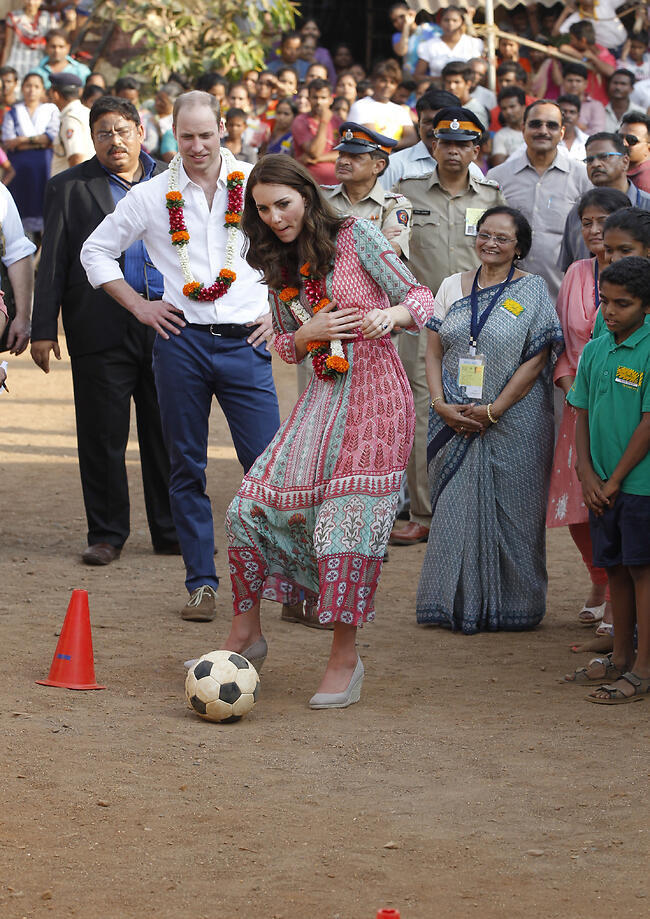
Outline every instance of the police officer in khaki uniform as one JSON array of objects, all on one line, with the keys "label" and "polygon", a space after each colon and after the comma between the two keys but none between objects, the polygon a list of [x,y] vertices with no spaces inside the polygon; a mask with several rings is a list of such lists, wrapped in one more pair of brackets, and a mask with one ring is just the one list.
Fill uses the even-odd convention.
[{"label": "police officer in khaki uniform", "polygon": [[335,165],[335,173],[340,182],[337,186],[323,186],[324,196],[339,214],[349,214],[378,222],[379,227],[397,254],[408,257],[412,207],[409,201],[401,194],[385,192],[378,180],[388,166],[390,152],[398,142],[353,122],[346,122],[340,126],[340,143],[333,148],[340,152]]},{"label": "police officer in khaki uniform", "polygon": [[66,72],[50,74],[50,99],[60,109],[60,123],[59,134],[53,144],[53,155],[51,175],[54,176],[67,169],[90,159],[96,154],[90,132],[89,122],[90,110],[81,102],[82,82],[77,74]]},{"label": "police officer in khaki uniform", "polygon": [[[478,266],[479,262],[474,249],[477,219],[487,208],[506,203],[497,183],[476,177],[468,168],[479,156],[479,142],[484,128],[473,112],[461,107],[448,107],[438,112],[433,121],[435,139],[432,149],[437,168],[426,176],[400,179],[395,189],[407,196],[413,205],[413,222],[408,263],[419,283],[428,286],[435,294],[446,276]],[[413,391],[416,414],[415,438],[407,473],[407,479],[411,504],[409,523],[393,528],[390,541],[394,545],[412,545],[427,540],[431,517],[430,495],[427,470],[427,437],[429,410],[429,395],[425,371],[426,332],[415,335],[401,335],[399,342],[399,353]]]}]

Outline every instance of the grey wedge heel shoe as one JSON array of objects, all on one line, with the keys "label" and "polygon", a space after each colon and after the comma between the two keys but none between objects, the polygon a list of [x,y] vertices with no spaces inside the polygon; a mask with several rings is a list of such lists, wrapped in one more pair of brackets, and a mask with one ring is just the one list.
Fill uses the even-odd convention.
[{"label": "grey wedge heel shoe", "polygon": [[309,700],[309,707],[312,709],[320,709],[343,708],[360,701],[361,688],[364,676],[364,665],[359,657],[347,688],[343,692],[335,693],[317,693]]}]

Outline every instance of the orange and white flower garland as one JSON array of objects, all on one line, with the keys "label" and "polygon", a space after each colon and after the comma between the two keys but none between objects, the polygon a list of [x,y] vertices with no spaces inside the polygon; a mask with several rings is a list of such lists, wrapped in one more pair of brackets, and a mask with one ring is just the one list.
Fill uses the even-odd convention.
[{"label": "orange and white flower garland", "polygon": [[[329,341],[314,341],[307,343],[307,350],[311,355],[315,373],[320,379],[332,379],[338,374],[346,373],[349,368],[349,363],[345,357],[342,342],[339,338]],[[304,279],[305,293],[314,315],[331,302],[326,296],[322,296],[320,291],[321,281],[311,276],[309,263],[305,263],[300,269],[300,274]],[[298,289],[288,286],[281,289],[278,294],[279,298],[302,325],[309,321],[312,317],[304,308],[300,302]]]},{"label": "orange and white flower garland", "polygon": [[172,245],[176,247],[184,280],[183,294],[191,299],[201,301],[214,301],[224,296],[237,277],[233,270],[235,249],[243,208],[243,186],[245,177],[243,173],[234,169],[237,161],[229,150],[222,148],[221,153],[228,171],[227,180],[227,208],[225,216],[225,225],[229,231],[226,248],[225,267],[221,269],[217,278],[211,286],[207,287],[193,277],[189,259],[188,248],[190,237],[185,223],[183,210],[185,202],[179,189],[178,176],[182,160],[180,154],[176,154],[169,165],[168,191],[166,195],[166,205],[168,210],[170,233]]}]

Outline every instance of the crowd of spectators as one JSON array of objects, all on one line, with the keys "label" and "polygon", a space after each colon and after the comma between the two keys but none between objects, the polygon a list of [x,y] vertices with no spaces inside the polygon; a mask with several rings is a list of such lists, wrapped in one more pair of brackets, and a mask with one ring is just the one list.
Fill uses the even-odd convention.
[{"label": "crowd of spectators", "polygon": [[[301,161],[321,184],[333,184],[338,126],[348,120],[367,126],[397,141],[394,153],[419,144],[417,101],[428,91],[437,88],[453,95],[457,103],[474,113],[484,129],[478,163],[483,172],[502,163],[523,146],[522,126],[525,107],[538,98],[556,100],[562,109],[564,136],[561,144],[576,161],[584,160],[586,137],[601,131],[616,132],[632,112],[642,116],[623,132],[630,155],[632,181],[647,192],[650,188],[647,111],[650,104],[650,58],[647,27],[633,11],[623,22],[616,15],[616,2],[518,6],[498,22],[511,36],[498,38],[495,92],[488,88],[486,46],[473,24],[473,12],[452,5],[436,14],[415,10],[400,0],[388,9],[392,29],[392,53],[365,69],[346,42],[324,48],[318,23],[313,19],[299,20],[297,29],[277,37],[262,71],[250,70],[233,79],[227,74],[207,71],[192,81],[177,73],[168,82],[152,88],[142,76],[124,75],[115,81],[110,92],[136,104],[145,130],[144,148],[156,159],[168,163],[177,150],[170,119],[175,98],[190,87],[205,90],[220,100],[225,122],[224,144],[242,161],[253,163],[265,153],[282,152]],[[89,70],[90,55],[75,37],[88,10],[84,2],[65,6],[25,0],[23,7],[6,14],[4,46],[0,58],[0,91],[3,113],[0,167],[3,182],[11,188],[28,231],[38,233],[42,227],[41,201],[47,177],[94,154],[87,129],[88,111],[97,97],[108,90],[99,61],[97,73]],[[544,51],[556,48],[564,55],[563,61]],[[514,38],[535,39],[531,48]]]},{"label": "crowd of spectators", "polygon": [[[377,220],[396,255],[406,259],[418,282],[437,294],[451,277],[464,284],[480,262],[488,265],[493,239],[511,244],[510,260],[544,281],[543,291],[531,288],[531,301],[563,302],[580,272],[564,273],[581,259],[580,280],[597,278],[609,263],[601,225],[624,206],[634,211],[636,233],[650,207],[650,56],[646,7],[617,16],[616,0],[586,0],[553,7],[520,5],[501,18],[496,60],[488,62],[483,30],[474,26],[471,11],[452,5],[432,15],[398,0],[387,11],[393,30],[391,52],[367,65],[356,60],[352,46],[341,42],[326,49],[316,20],[302,19],[297,29],[277,36],[263,68],[233,75],[207,71],[191,81],[182,73],[153,88],[140,76],[126,73],[108,86],[100,62],[92,73],[74,36],[83,7],[48,9],[37,0],[25,0],[23,8],[7,15],[5,44],[0,61],[0,90],[3,113],[0,155],[1,180],[12,192],[26,231],[38,246],[43,228],[43,201],[49,177],[94,158],[97,145],[90,128],[92,104],[107,95],[133,103],[142,124],[142,149],[163,169],[178,151],[173,122],[174,101],[190,88],[204,91],[220,102],[222,144],[236,159],[253,165],[269,153],[291,156],[305,167],[336,209]],[[416,402],[415,444],[407,473],[412,510],[405,526],[396,525],[390,543],[406,546],[427,540],[432,523],[431,495],[426,466],[430,392],[425,371],[425,337],[401,337],[399,350]],[[591,570],[592,590],[581,613],[581,622],[596,623],[607,640],[611,614],[603,580]],[[582,518],[571,533],[586,561],[589,554]],[[484,211],[502,222],[506,230],[481,231]],[[515,231],[520,217],[532,233],[524,246]],[[455,625],[469,631],[500,626],[473,621]],[[489,68],[495,66],[496,88],[490,89]],[[589,323],[598,312],[589,294]],[[559,513],[549,526],[568,523]],[[569,391],[568,373],[558,390]],[[541,535],[532,554],[543,551]],[[563,414],[556,405],[556,425]]]}]

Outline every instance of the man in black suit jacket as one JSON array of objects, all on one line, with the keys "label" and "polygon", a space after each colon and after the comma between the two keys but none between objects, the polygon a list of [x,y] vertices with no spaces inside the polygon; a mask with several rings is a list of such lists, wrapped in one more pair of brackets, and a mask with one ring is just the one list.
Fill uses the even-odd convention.
[{"label": "man in black suit jacket", "polygon": [[[97,156],[50,179],[46,190],[41,261],[37,277],[32,325],[31,356],[43,372],[49,372],[50,351],[60,360],[57,329],[60,308],[72,367],[80,472],[88,525],[88,546],[81,558],[86,564],[105,565],[117,558],[129,533],[129,500],[125,458],[129,429],[131,396],[135,403],[146,511],[155,552],[168,554],[180,552],[169,504],[169,461],[163,441],[152,367],[153,330],[141,324],[102,290],[93,290],[78,257],[85,240],[135,183],[147,180],[160,169],[141,148],[143,130],[137,110],[129,101],[108,96],[100,98],[91,109],[90,126]],[[162,299],[163,282],[140,241],[122,254],[121,270],[144,298],[151,300]]]}]

